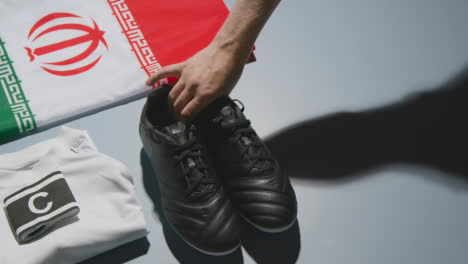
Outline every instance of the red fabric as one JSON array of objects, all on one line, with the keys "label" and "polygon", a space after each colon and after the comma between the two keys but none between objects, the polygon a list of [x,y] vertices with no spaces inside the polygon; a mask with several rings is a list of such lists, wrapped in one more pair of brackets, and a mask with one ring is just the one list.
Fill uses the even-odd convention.
[{"label": "red fabric", "polygon": [[162,66],[168,65],[184,61],[205,47],[210,43],[225,20],[230,13],[222,0],[125,0],[128,6],[154,54]]},{"label": "red fabric", "polygon": [[[223,24],[229,13],[229,11],[223,0],[126,0],[129,9],[132,13],[151,49],[161,65],[165,66],[184,61],[191,57],[210,43]],[[255,57],[252,52],[248,62],[255,61]]]}]

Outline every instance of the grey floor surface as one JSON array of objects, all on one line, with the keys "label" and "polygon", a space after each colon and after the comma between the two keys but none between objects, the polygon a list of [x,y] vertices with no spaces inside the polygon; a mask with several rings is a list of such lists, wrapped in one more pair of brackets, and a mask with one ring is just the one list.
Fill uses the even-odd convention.
[{"label": "grey floor surface", "polygon": [[[163,228],[165,220],[158,217],[158,191],[154,177],[141,153],[141,146],[137,129],[140,111],[144,101],[138,101],[71,122],[67,126],[88,131],[101,151],[125,163],[132,171],[140,200],[144,207],[151,232],[147,238],[131,243],[92,260],[87,263],[217,263],[317,263],[324,264],[347,263],[366,264],[385,263],[468,264],[468,180],[467,107],[466,99],[468,84],[468,0],[283,0],[257,41],[257,62],[248,66],[232,95],[246,105],[246,113],[257,130],[280,160],[292,179],[299,203],[298,224],[288,231],[277,235],[262,234],[244,225],[243,232],[243,249],[223,258],[204,256],[189,248],[170,230]],[[0,153],[9,153],[55,136],[59,130],[53,129],[0,146]]]}]

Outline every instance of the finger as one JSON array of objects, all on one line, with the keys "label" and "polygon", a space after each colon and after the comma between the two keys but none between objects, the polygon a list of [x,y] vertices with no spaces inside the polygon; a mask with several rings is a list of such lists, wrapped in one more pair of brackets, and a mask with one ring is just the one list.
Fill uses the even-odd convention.
[{"label": "finger", "polygon": [[203,97],[194,97],[183,109],[180,114],[180,119],[185,122],[190,120],[192,119],[199,113],[209,104],[214,100],[209,98]]},{"label": "finger", "polygon": [[185,88],[177,98],[175,102],[174,103],[174,112],[177,117],[180,117],[181,112],[184,108],[190,101],[194,99],[194,98],[187,86]]},{"label": "finger", "polygon": [[148,86],[154,85],[158,80],[169,77],[180,77],[182,71],[183,65],[183,63],[177,63],[179,64],[175,64],[164,67],[152,75],[147,79],[146,84]]},{"label": "finger", "polygon": [[186,85],[184,79],[183,81],[183,77],[181,77],[176,83],[169,93],[168,98],[170,104],[174,105],[175,102],[179,96],[185,88]]},{"label": "finger", "polygon": [[175,84],[171,89],[167,99],[168,101],[168,109],[171,114],[172,115],[177,118],[177,115],[175,114],[174,107],[174,101],[178,98],[176,97],[172,97],[171,95],[173,91],[179,91],[175,93],[177,94],[177,96],[184,90],[185,84],[185,83],[182,77],[175,83]]}]

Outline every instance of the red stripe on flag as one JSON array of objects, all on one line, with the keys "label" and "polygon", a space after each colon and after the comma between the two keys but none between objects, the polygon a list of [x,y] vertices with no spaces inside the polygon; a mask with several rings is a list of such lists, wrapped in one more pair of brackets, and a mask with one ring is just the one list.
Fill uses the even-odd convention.
[{"label": "red stripe on flag", "polygon": [[[189,0],[107,0],[124,33],[127,37],[136,56],[146,73],[150,75],[162,67],[184,61],[191,57],[210,43],[227,18],[229,12],[223,0],[205,0],[201,1]],[[256,60],[252,52],[248,62]]]},{"label": "red stripe on flag", "polygon": [[145,38],[161,65],[164,66],[184,61],[189,58],[208,45],[212,40],[230,13],[222,0],[205,0],[201,1],[187,0],[126,0],[128,7],[140,28]]}]

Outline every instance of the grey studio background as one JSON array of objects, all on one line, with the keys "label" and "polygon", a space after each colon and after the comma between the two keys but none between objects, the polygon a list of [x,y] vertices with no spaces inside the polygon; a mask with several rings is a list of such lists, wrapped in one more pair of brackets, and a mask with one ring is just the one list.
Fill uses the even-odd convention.
[{"label": "grey studio background", "polygon": [[[172,263],[191,261],[195,263],[361,263],[468,263],[468,195],[466,134],[466,112],[459,111],[467,93],[452,81],[465,72],[468,61],[468,0],[283,0],[257,41],[257,62],[246,67],[243,75],[232,95],[243,102],[257,132],[265,139],[290,175],[297,194],[299,208],[298,223],[291,231],[277,235],[260,234],[245,226],[243,233],[245,248],[229,256],[219,258],[203,256],[182,243],[164,228],[154,209],[157,193],[150,175],[143,175],[145,165],[140,156],[141,144],[138,134],[139,115],[144,99],[71,122],[67,126],[88,131],[101,151],[125,163],[132,171],[139,198],[144,207],[151,232],[148,237],[92,259],[86,263]],[[13,152],[57,135],[58,129],[54,128],[1,146],[0,153]],[[424,91],[435,91],[429,94],[420,94]],[[226,1],[229,7],[235,1]]]}]

